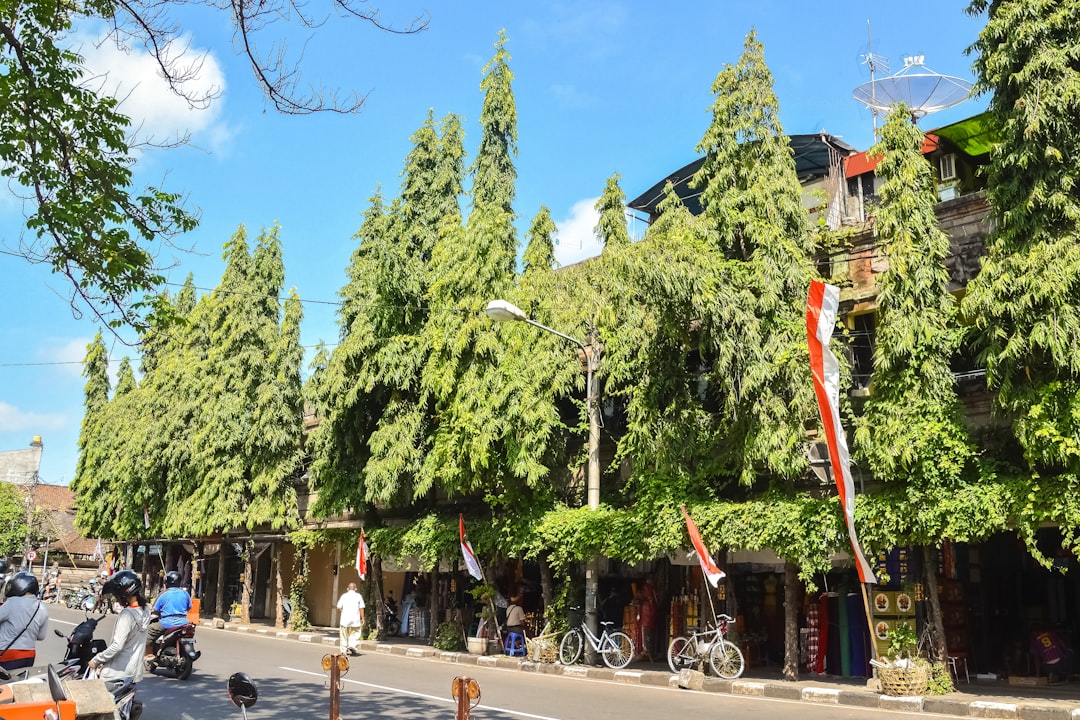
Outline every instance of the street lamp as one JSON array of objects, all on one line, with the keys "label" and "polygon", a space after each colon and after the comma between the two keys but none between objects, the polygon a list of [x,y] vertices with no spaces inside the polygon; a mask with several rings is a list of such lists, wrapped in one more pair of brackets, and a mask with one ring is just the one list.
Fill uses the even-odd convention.
[{"label": "street lamp", "polygon": [[[598,399],[599,389],[596,373],[599,357],[592,347],[575,338],[531,320],[522,310],[506,300],[497,299],[489,302],[484,312],[494,321],[521,321],[551,333],[577,345],[583,351],[587,365],[586,406],[589,425],[587,478],[587,496],[589,510],[596,510],[599,506],[600,470],[599,456],[600,412]],[[585,596],[586,619],[590,629],[597,634],[599,630],[597,607],[599,565],[597,557],[589,558],[586,569]]]}]

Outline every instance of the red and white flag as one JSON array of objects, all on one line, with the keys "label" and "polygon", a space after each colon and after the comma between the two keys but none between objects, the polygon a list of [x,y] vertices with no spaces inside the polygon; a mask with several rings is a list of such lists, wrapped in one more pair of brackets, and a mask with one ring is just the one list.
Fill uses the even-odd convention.
[{"label": "red and white flag", "polygon": [[365,538],[363,529],[361,529],[358,541],[356,556],[355,567],[359,576],[360,580],[365,580],[368,561],[369,550]]},{"label": "red and white flag", "polygon": [[703,541],[696,525],[683,504],[682,511],[686,521],[687,529],[691,542],[697,555],[703,572],[707,580],[713,587],[717,587],[719,583],[726,575],[714,562]]},{"label": "red and white flag", "polygon": [[836,323],[840,289],[819,281],[812,281],[807,303],[806,320],[811,368],[815,393],[822,418],[831,464],[835,478],[860,582],[876,584],[876,578],[859,544],[854,525],[854,487],[847,444],[839,413],[839,363],[829,344]]},{"label": "red and white flag", "polygon": [[472,577],[477,580],[483,580],[483,573],[479,562],[469,542],[466,537],[463,515],[459,514],[459,531],[462,553],[467,570]]}]

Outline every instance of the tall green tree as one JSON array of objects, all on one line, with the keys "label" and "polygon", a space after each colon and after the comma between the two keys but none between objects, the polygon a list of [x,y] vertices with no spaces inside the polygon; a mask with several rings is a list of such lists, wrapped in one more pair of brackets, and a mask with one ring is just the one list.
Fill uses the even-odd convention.
[{"label": "tall green tree", "polygon": [[500,32],[494,57],[486,64],[480,87],[485,93],[480,116],[481,136],[477,155],[471,167],[471,209],[464,227],[443,226],[432,256],[433,279],[428,292],[428,305],[439,310],[431,314],[422,334],[428,354],[423,371],[423,388],[430,394],[439,423],[433,434],[431,451],[426,454],[416,490],[420,496],[437,487],[452,493],[469,493],[484,487],[487,481],[498,475],[501,442],[508,432],[503,410],[505,394],[497,368],[498,341],[495,330],[482,311],[489,300],[507,295],[515,276],[517,241],[513,205],[516,177],[517,114],[504,32]]},{"label": "tall green tree", "polygon": [[701,191],[701,203],[717,248],[727,256],[747,263],[758,323],[741,370],[740,439],[742,445],[741,482],[753,484],[760,473],[788,479],[806,470],[804,424],[816,414],[808,368],[803,312],[811,274],[810,257],[813,249],[792,150],[779,120],[779,104],[773,88],[773,78],[764,60],[764,47],[751,30],[738,63],[721,70],[713,84],[712,121],[697,148],[706,158],[693,182]]},{"label": "tall green tree", "polygon": [[[912,484],[931,504],[943,493],[952,493],[974,455],[949,364],[961,338],[955,298],[948,292],[949,276],[945,262],[950,250],[949,238],[938,225],[934,208],[938,201],[932,168],[922,155],[923,133],[911,120],[910,109],[902,104],[893,108],[871,155],[881,158],[877,166],[880,203],[875,215],[875,229],[889,266],[877,279],[878,318],[871,397],[867,401],[855,435],[857,450],[867,458],[873,474],[882,481]],[[925,538],[927,542],[937,542],[938,536]]]},{"label": "tall green tree", "polygon": [[971,50],[975,53],[976,90],[990,94],[990,122],[1002,141],[992,152],[987,174],[988,198],[996,221],[987,242],[988,252],[979,274],[969,285],[962,309],[974,322],[983,350],[989,384],[997,390],[997,404],[1010,416],[1029,463],[1037,467],[1080,473],[1080,330],[1080,174],[1075,159],[1080,156],[1080,135],[1075,130],[1080,111],[1080,11],[1073,3],[1058,4],[1037,0],[976,0],[967,7],[970,14],[987,14],[987,23]]},{"label": "tall green tree", "polygon": [[598,223],[595,229],[596,234],[603,244],[605,253],[609,247],[613,250],[628,246],[630,242],[629,232],[627,228],[625,206],[625,195],[619,184],[620,176],[616,173],[607,180],[604,191],[594,207],[599,213]]},{"label": "tall green tree", "polygon": [[449,114],[436,129],[432,115],[412,137],[413,147],[406,159],[400,196],[388,210],[379,195],[373,198],[357,237],[361,242],[351,258],[348,283],[341,292],[344,302],[340,320],[342,341],[318,368],[309,385],[309,395],[324,417],[313,438],[313,478],[320,491],[318,511],[362,508],[377,502],[384,506],[407,505],[414,497],[418,473],[430,440],[434,420],[431,398],[421,385],[421,373],[428,352],[420,334],[429,318],[426,297],[431,278],[431,258],[440,234],[461,225],[459,202],[465,173],[460,118]]},{"label": "tall green tree", "polygon": [[542,206],[531,223],[526,237],[527,241],[526,249],[522,257],[523,271],[527,276],[530,272],[547,272],[553,270],[556,262],[554,251],[554,238],[557,228],[550,214],[550,210],[546,206]]},{"label": "tall green tree", "polygon": [[192,322],[205,326],[209,342],[195,385],[202,400],[193,438],[192,466],[196,471],[181,490],[188,498],[182,507],[172,507],[167,527],[175,533],[204,535],[239,528],[250,530],[262,525],[277,529],[295,527],[298,520],[294,481],[299,464],[302,411],[298,368],[290,365],[301,360],[298,332],[299,304],[295,296],[287,302],[283,320],[280,299],[284,276],[278,227],[266,230],[259,236],[254,253],[249,253],[245,230],[242,226],[225,247],[226,268],[219,286],[194,309]]},{"label": "tall green tree", "polygon": [[115,498],[110,487],[106,469],[111,454],[107,420],[110,386],[108,371],[108,353],[99,330],[88,347],[83,366],[83,374],[87,379],[84,389],[84,413],[79,440],[79,456],[71,486],[76,495],[76,525],[87,536],[109,537],[113,535],[111,523],[116,511]]}]

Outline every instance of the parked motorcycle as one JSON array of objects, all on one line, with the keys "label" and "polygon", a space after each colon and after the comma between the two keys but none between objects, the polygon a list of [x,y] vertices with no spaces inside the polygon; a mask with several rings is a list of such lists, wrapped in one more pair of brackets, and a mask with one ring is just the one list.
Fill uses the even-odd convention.
[{"label": "parked motorcycle", "polygon": [[146,671],[151,674],[158,668],[172,669],[179,680],[187,680],[192,673],[194,662],[201,656],[201,652],[195,649],[195,624],[187,623],[177,628],[164,630],[162,634],[155,642],[154,648],[155,654],[154,659],[146,661]]},{"label": "parked motorcycle", "polygon": [[399,634],[401,627],[401,621],[397,614],[397,607],[394,598],[391,596],[386,599],[384,606],[384,612],[383,627],[387,635],[396,636]]},{"label": "parked motorcycle", "polygon": [[73,609],[81,608],[87,598],[97,598],[97,594],[93,587],[97,583],[97,579],[92,579],[89,586],[74,588],[68,592],[65,603],[68,608]]}]

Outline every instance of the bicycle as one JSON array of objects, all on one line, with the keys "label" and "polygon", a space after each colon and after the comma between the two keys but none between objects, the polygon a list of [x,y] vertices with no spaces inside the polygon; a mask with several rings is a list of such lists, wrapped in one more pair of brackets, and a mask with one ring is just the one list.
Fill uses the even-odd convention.
[{"label": "bicycle", "polygon": [[613,622],[601,622],[602,629],[599,638],[591,631],[583,619],[578,628],[573,628],[564,635],[559,646],[559,659],[562,664],[569,665],[576,663],[582,657],[585,641],[589,643],[594,653],[600,655],[605,665],[614,670],[622,669],[628,665],[634,656],[634,645],[630,636],[623,632],[611,629]]},{"label": "bicycle", "polygon": [[735,623],[734,619],[724,613],[717,617],[718,625],[714,629],[711,625],[704,630],[694,630],[689,637],[681,636],[674,637],[669,645],[667,654],[669,667],[674,674],[693,666],[701,668],[707,659],[710,667],[716,676],[726,679],[735,679],[741,676],[745,668],[745,660],[739,647],[726,638],[730,624]]}]

